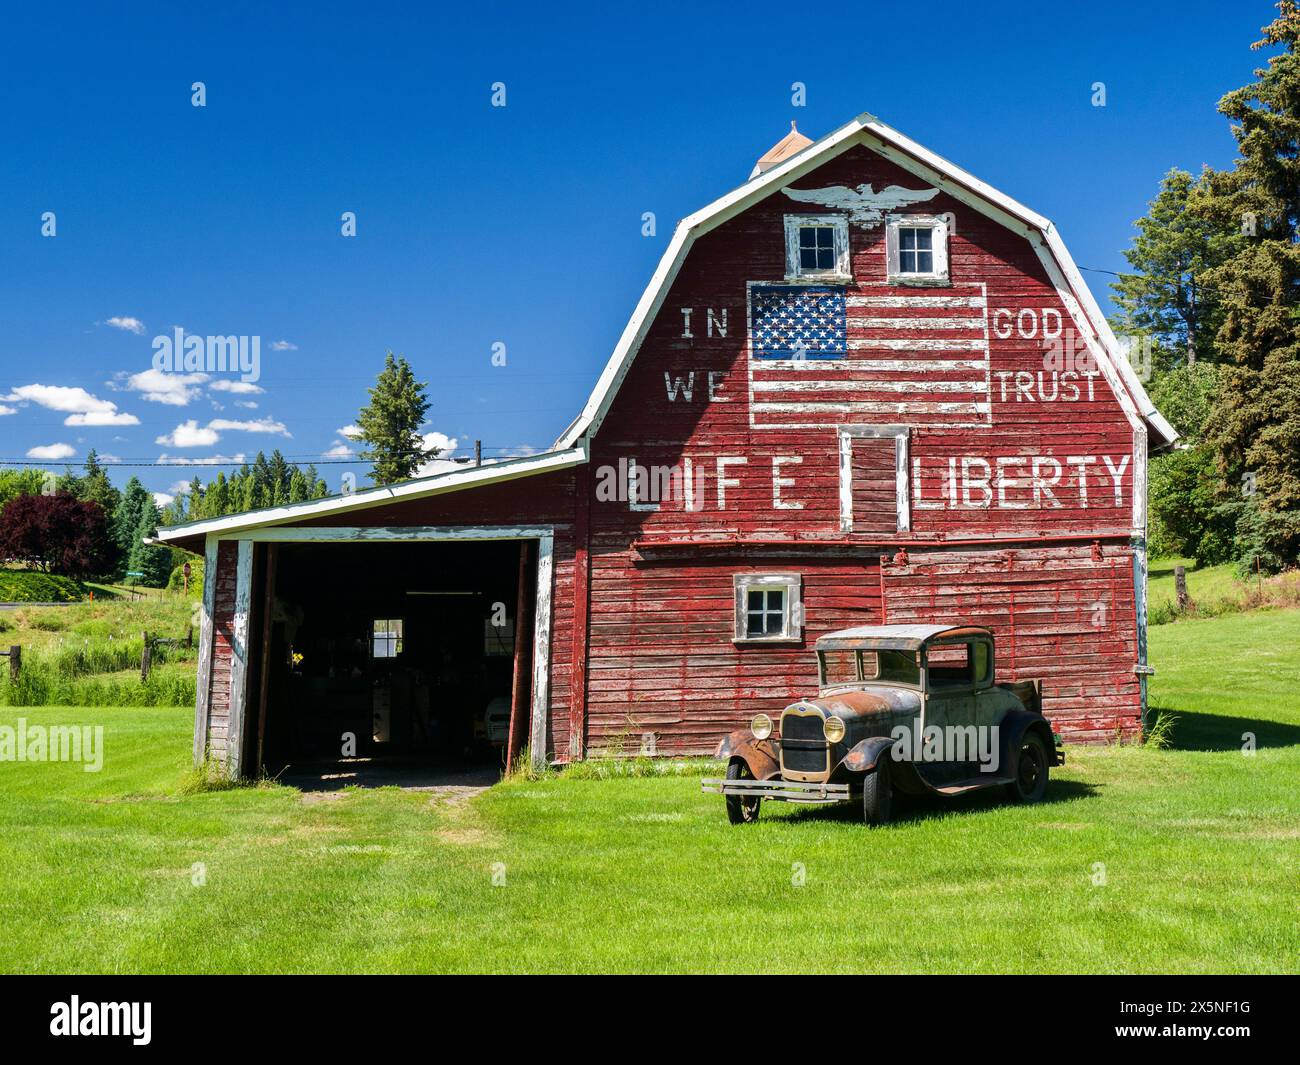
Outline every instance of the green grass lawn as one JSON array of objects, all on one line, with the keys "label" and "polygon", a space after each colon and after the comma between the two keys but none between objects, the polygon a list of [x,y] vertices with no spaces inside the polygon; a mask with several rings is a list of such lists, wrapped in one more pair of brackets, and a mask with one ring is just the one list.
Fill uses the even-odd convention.
[{"label": "green grass lawn", "polygon": [[[846,971],[1143,972],[1295,971],[1300,964],[1297,854],[1300,850],[1300,611],[1274,611],[1163,626],[1152,631],[1152,705],[1175,715],[1174,748],[1073,748],[1042,805],[1017,808],[986,797],[951,803],[911,803],[888,828],[869,831],[844,812],[768,807],[757,825],[731,828],[718,797],[701,795],[697,779],[548,780],[505,784],[462,803],[392,788],[311,796],[278,786],[182,795],[193,713],[187,709],[2,709],[0,722],[103,723],[107,732],[105,769],[94,775],[75,765],[0,764],[0,971]],[[1240,751],[1243,733],[1254,732],[1260,749],[1252,758]]]}]

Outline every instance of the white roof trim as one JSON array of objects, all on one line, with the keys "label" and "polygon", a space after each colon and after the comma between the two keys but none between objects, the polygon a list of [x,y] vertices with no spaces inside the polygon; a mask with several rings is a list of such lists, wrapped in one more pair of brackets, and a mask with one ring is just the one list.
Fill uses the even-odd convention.
[{"label": "white roof trim", "polygon": [[1067,305],[1074,303],[1088,320],[1078,324],[1097,341],[1094,354],[1131,422],[1138,413],[1170,444],[1178,435],[1157,410],[1125,357],[1106,319],[1051,222],[865,112],[775,167],[759,175],[681,221],[580,415],[574,420],[555,444],[556,449],[568,448],[596,433],[695,239],[856,144],[863,143],[901,165],[908,156],[906,168],[915,172],[919,163],[932,183],[1024,236],[1033,239],[1041,258],[1053,260],[1062,277],[1053,279]]},{"label": "white roof trim", "polygon": [[155,542],[167,542],[210,534],[227,534],[247,529],[366,509],[394,502],[422,498],[569,468],[587,462],[587,449],[584,443],[578,446],[444,473],[353,493],[209,519],[204,519],[159,529]]}]

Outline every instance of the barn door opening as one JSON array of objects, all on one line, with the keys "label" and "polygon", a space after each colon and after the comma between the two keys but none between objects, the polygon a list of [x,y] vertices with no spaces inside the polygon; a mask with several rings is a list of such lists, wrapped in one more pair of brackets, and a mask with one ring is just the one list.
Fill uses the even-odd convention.
[{"label": "barn door opening", "polygon": [[514,719],[521,718],[527,731],[532,621],[520,618],[520,603],[530,604],[533,590],[527,566],[520,566],[520,541],[260,544],[255,556],[245,765],[307,786],[314,777],[325,787],[357,783],[420,783],[430,778],[494,781],[508,761]]}]

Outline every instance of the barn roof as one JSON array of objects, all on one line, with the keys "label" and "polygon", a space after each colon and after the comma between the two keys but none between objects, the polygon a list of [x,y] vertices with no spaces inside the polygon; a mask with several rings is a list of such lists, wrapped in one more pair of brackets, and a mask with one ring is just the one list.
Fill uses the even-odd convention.
[{"label": "barn roof", "polygon": [[156,540],[171,543],[200,540],[210,533],[228,533],[305,518],[364,509],[394,502],[422,498],[569,468],[586,461],[588,453],[584,445],[442,473],[352,493],[239,513],[217,518],[203,519],[158,529]]},{"label": "barn roof", "polygon": [[932,639],[944,634],[961,635],[989,635],[989,630],[977,627],[940,624],[905,624],[859,626],[833,632],[820,637],[816,643],[816,650],[856,649],[868,641],[875,647],[885,649],[916,650]]},{"label": "barn roof", "polygon": [[681,221],[582,411],[546,453],[406,481],[384,487],[161,528],[156,540],[190,546],[210,533],[227,533],[446,493],[572,467],[588,461],[588,440],[599,428],[694,240],[848,149],[862,144],[1029,239],[1135,428],[1144,422],[1157,434],[1156,447],[1172,443],[1178,435],[1151,403],[1100,309],[1051,222],[864,112],[817,142],[810,142],[794,128],[763,157],[775,164],[764,170],[760,165],[746,183]]},{"label": "barn roof", "polygon": [[556,442],[556,448],[567,448],[597,432],[694,241],[770,195],[855,145],[863,145],[1030,240],[1103,374],[1136,430],[1143,422],[1154,432],[1153,447],[1167,446],[1179,436],[1154,407],[1052,222],[866,113],[862,114],[766,171],[758,167],[747,182],[681,221],[582,411]]}]

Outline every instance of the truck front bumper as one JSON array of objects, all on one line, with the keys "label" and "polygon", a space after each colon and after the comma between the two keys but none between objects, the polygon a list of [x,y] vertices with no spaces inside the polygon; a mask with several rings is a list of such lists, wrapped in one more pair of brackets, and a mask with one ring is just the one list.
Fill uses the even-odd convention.
[{"label": "truck front bumper", "polygon": [[750,798],[756,797],[771,800],[810,804],[830,804],[850,801],[852,797],[848,783],[807,783],[775,779],[767,780],[706,778],[701,781],[702,791],[708,793]]}]

